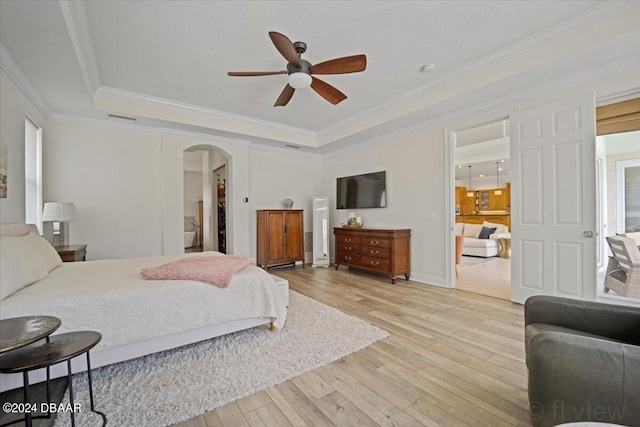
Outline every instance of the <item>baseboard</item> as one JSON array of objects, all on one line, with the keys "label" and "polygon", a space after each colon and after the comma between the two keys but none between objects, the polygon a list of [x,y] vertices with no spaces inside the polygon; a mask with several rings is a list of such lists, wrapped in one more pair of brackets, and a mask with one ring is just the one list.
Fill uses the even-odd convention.
[{"label": "baseboard", "polygon": [[428,285],[432,285],[445,288],[450,288],[446,284],[444,278],[435,277],[421,274],[411,273],[410,280],[421,283],[423,283]]}]

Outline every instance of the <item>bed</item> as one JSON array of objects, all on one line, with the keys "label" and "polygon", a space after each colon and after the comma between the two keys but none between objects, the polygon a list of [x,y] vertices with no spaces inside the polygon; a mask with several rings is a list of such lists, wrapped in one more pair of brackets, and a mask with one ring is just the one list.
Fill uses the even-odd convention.
[{"label": "bed", "polygon": [[[252,264],[236,273],[226,289],[195,281],[175,280],[152,281],[143,279],[139,273],[142,268],[153,267],[189,256],[224,256],[216,252],[204,252],[199,254],[170,255],[132,259],[94,261],[71,263],[59,263],[42,278],[4,297],[0,303],[0,319],[31,315],[51,315],[61,319],[62,325],[55,333],[83,330],[93,330],[102,333],[102,340],[91,353],[92,367],[103,366],[260,325],[271,324],[272,330],[284,326],[287,308],[282,283],[276,283],[271,275]],[[34,233],[35,227],[30,225],[1,225],[0,230],[3,264],[17,263],[26,258],[32,265],[40,263],[39,256],[43,243],[49,244]],[[7,390],[23,385],[19,375],[1,375],[0,390]],[[86,370],[86,361],[78,357],[72,361],[74,372]],[[52,377],[62,376],[67,372],[63,365],[52,367]],[[28,238],[33,243],[32,247],[9,246]],[[32,373],[32,382],[44,380],[44,371]],[[11,278],[2,271],[4,292]]]}]

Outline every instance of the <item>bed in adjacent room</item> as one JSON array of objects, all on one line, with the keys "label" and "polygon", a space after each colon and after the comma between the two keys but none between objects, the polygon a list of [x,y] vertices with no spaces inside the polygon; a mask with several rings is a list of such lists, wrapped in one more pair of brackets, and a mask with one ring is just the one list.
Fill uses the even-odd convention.
[{"label": "bed in adjacent room", "polygon": [[[0,319],[32,315],[48,315],[60,318],[63,324],[55,333],[83,330],[93,330],[102,333],[102,340],[91,353],[92,367],[98,367],[264,324],[270,324],[275,328],[282,328],[286,318],[286,293],[289,287],[276,282],[272,276],[254,265],[250,265],[237,272],[226,288],[190,280],[144,280],[140,273],[141,269],[156,266],[188,257],[201,256],[225,256],[216,252],[180,255],[170,255],[132,259],[93,261],[61,264],[54,259],[55,250],[48,251],[46,241],[33,232],[35,227],[28,225],[2,225],[0,229],[2,244],[2,291],[0,306]],[[3,390],[21,386],[21,377],[3,376],[0,387]],[[83,358],[75,358],[74,372],[86,369]],[[38,276],[38,280],[13,291],[18,281],[27,282]],[[66,370],[52,371],[53,376],[63,375]]]}]

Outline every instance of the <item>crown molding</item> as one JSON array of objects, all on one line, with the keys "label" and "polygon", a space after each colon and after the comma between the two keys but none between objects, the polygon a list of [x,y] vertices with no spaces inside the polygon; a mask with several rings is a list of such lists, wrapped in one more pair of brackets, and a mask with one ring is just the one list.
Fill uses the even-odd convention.
[{"label": "crown molding", "polygon": [[52,113],[51,109],[41,96],[27,77],[23,70],[19,66],[3,45],[0,42],[0,66],[40,113],[47,119]]},{"label": "crown molding", "polygon": [[183,130],[170,128],[158,128],[158,131],[163,135],[168,135],[181,136],[188,137],[196,139],[204,139],[217,142],[221,142],[245,146],[250,146],[255,145],[250,141],[226,137],[219,136],[208,134],[199,133],[190,131]]},{"label": "crown molding", "polygon": [[126,123],[122,123],[105,119],[101,119],[58,113],[52,113],[47,120],[51,121],[72,124],[88,125],[135,131],[156,135],[170,135],[187,137],[197,139],[204,139],[209,141],[222,142],[232,144],[255,147],[255,148],[295,155],[306,156],[318,158],[323,158],[321,154],[314,153],[303,151],[299,152],[283,148],[254,143],[250,141],[195,132],[177,129],[162,127],[158,128],[136,124]]},{"label": "crown molding", "polygon": [[[511,105],[534,98],[541,97],[569,89],[618,73],[638,69],[637,57],[630,57],[613,63],[603,65],[597,68],[566,76],[544,84],[528,88],[515,93],[482,103],[474,105],[466,109],[436,117],[412,126],[378,136],[369,140],[325,152],[324,155],[331,156],[383,142],[401,135],[416,132],[457,119],[464,118]],[[596,99],[596,106],[604,99],[619,98],[619,93],[615,94],[606,94]],[[640,94],[640,88],[634,88],[620,93],[628,95],[635,94]]]},{"label": "crown molding", "polygon": [[640,88],[634,88],[632,89],[626,90],[619,92],[600,98],[596,100],[596,106],[598,107],[614,103],[621,102],[640,97]]},{"label": "crown molding", "polygon": [[80,1],[58,0],[65,22],[80,68],[89,95],[92,101],[95,92],[100,86],[100,80],[98,72],[98,67],[85,9],[84,2]]},{"label": "crown molding", "polygon": [[255,143],[252,144],[252,148],[261,149],[267,151],[272,151],[281,153],[285,154],[303,156],[318,158],[322,158],[323,156],[322,154],[305,151],[296,151],[295,149],[291,149],[280,147],[267,145],[263,144]]},{"label": "crown molding", "polygon": [[73,124],[87,125],[105,127],[126,130],[131,130],[149,134],[160,135],[161,133],[158,128],[129,123],[122,123],[105,119],[100,119],[74,115],[65,114],[55,112],[48,119],[49,121]]},{"label": "crown molding", "polygon": [[335,130],[357,120],[392,106],[397,103],[408,99],[427,91],[462,78],[467,77],[482,70],[524,53],[581,28],[638,4],[635,0],[626,0],[621,2],[611,1],[605,2],[551,28],[542,31],[487,55],[480,59],[470,63],[447,75],[432,81],[418,88],[400,94],[384,102],[355,114],[318,131],[318,139],[321,139],[322,135]]},{"label": "crown molding", "polygon": [[220,119],[239,121],[240,122],[301,134],[306,136],[317,137],[317,133],[309,130],[258,119],[195,105],[142,94],[105,86],[100,86],[96,92],[98,94],[115,97],[119,97],[124,99],[144,102],[155,106],[166,107],[186,112],[204,114],[210,115]]},{"label": "crown molding", "polygon": [[204,139],[214,141],[247,146],[254,145],[249,141],[219,136],[163,127],[154,127],[128,123],[123,123],[105,119],[92,118],[88,117],[72,115],[60,113],[53,113],[49,118],[50,121],[72,124],[88,125],[112,128],[124,130],[129,130],[156,135],[168,135],[183,136],[198,139]]}]

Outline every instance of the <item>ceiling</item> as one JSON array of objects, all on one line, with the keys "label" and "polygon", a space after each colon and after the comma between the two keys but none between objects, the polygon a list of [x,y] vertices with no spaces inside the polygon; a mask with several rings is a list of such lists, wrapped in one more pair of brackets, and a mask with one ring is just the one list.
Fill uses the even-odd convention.
[{"label": "ceiling", "polygon": [[[522,54],[541,45],[549,45],[550,52],[560,51],[564,43],[576,43],[561,36],[628,9],[638,15],[638,2],[564,1],[547,2],[529,1],[386,1],[352,2],[305,1],[291,2],[269,1],[17,1],[0,1],[0,42],[53,112],[102,119],[110,112],[138,117],[140,124],[180,128],[275,145],[298,144],[308,151],[335,149],[420,123],[442,114],[501,95],[499,89],[512,93],[573,73],[640,54],[640,29],[617,24],[602,33],[595,44],[574,49],[570,56],[548,55],[533,65]],[[363,53],[367,55],[367,69],[362,73],[321,77],[348,95],[348,99],[335,107],[311,90],[298,90],[287,107],[272,107],[287,81],[284,75],[244,78],[226,76],[226,71],[281,70],[287,65],[268,38],[268,31],[280,31],[293,41],[302,40],[309,46],[302,58],[315,63],[338,57]],[[494,74],[482,72],[503,63],[504,77],[497,81]],[[474,79],[445,92],[447,84],[465,79]],[[421,73],[423,64],[436,64],[434,72]],[[187,118],[179,118],[175,111],[188,112]],[[527,65],[516,64],[520,54]],[[158,104],[167,110],[158,113]]]},{"label": "ceiling", "polygon": [[508,158],[498,161],[498,165],[499,171],[496,170],[496,161],[479,162],[455,166],[455,177],[456,181],[462,181],[466,184],[469,179],[469,170],[468,166],[472,166],[471,171],[471,176],[472,184],[474,179],[481,178],[491,178],[495,181],[496,176],[498,176],[500,185],[504,185],[505,182],[510,182],[510,177],[507,176],[510,174],[510,160]]}]

